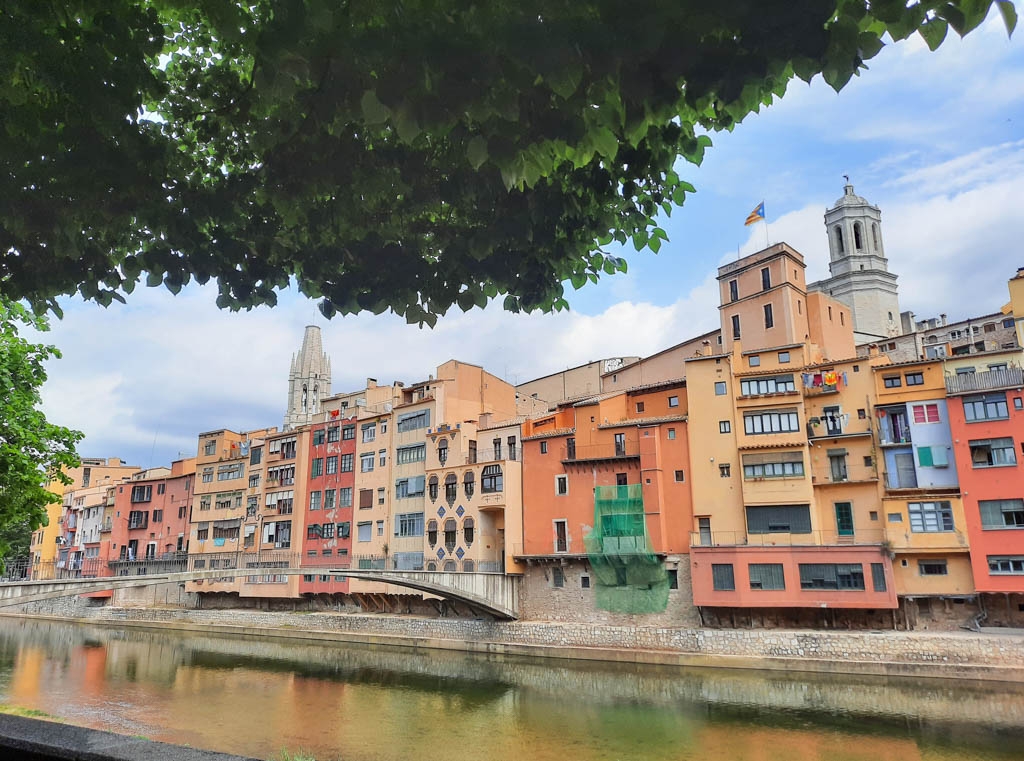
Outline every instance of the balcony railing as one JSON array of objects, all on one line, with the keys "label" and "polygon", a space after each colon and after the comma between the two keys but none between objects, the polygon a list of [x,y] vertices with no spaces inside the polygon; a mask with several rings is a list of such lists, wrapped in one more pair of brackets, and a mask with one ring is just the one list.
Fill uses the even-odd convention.
[{"label": "balcony railing", "polygon": [[691,532],[691,547],[721,547],[754,546],[766,547],[781,546],[820,546],[881,545],[885,539],[884,529],[863,529],[850,534],[840,533],[833,530],[815,530],[808,533],[785,533],[751,534],[741,531],[733,531]]},{"label": "balcony railing", "polygon": [[1017,367],[966,374],[948,375],[945,380],[947,393],[952,394],[959,394],[1007,388],[1019,388],[1024,387],[1024,369]]},{"label": "balcony railing", "polygon": [[563,462],[576,462],[600,460],[638,458],[639,454],[639,441],[625,441],[600,444],[577,446],[565,446],[561,448],[561,458]]}]

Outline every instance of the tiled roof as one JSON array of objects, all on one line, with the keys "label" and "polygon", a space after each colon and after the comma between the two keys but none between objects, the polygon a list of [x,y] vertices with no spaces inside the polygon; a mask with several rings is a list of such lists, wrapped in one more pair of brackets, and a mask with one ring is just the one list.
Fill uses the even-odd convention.
[{"label": "tiled roof", "polygon": [[808,446],[806,441],[788,442],[779,442],[763,444],[740,446],[736,448],[741,451],[785,448],[802,447]]},{"label": "tiled roof", "polygon": [[804,366],[803,370],[809,370],[853,362],[865,362],[870,358],[866,357],[853,357],[849,358],[845,358],[823,361],[818,363],[810,364]]},{"label": "tiled roof", "polygon": [[559,406],[566,406],[570,405],[575,407],[588,406],[595,404],[602,400],[623,394],[625,390],[616,390],[612,391],[575,397],[573,397],[559,402]]},{"label": "tiled roof", "polygon": [[874,366],[871,370],[875,371],[884,371],[893,368],[936,363],[941,365],[943,360],[942,358],[932,358],[930,359],[917,359],[891,363],[890,364]]},{"label": "tiled roof", "polygon": [[575,433],[575,428],[562,428],[535,434],[522,438],[522,441],[528,441],[559,436],[569,435]]},{"label": "tiled roof", "polygon": [[685,386],[686,382],[685,376],[678,378],[638,385],[626,388],[625,390],[627,394],[641,392],[659,388],[675,386]]},{"label": "tiled roof", "polygon": [[598,425],[599,429],[619,428],[624,427],[649,425],[666,422],[686,422],[688,418],[686,415],[667,415],[665,416],[657,416],[638,418],[626,419],[612,423],[606,423]]},{"label": "tiled roof", "polygon": [[[510,419],[489,424],[485,427],[478,428],[478,431],[484,431],[508,427],[521,424],[530,418],[524,415],[520,415]],[[544,416],[538,415],[537,417],[547,416],[546,412]]]}]

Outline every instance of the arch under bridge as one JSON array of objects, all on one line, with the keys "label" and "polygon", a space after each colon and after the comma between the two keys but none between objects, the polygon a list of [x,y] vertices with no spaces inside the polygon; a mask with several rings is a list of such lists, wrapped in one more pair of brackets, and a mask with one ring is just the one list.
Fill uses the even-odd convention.
[{"label": "arch under bridge", "polygon": [[[501,619],[517,619],[519,610],[519,577],[493,573],[451,572],[377,569],[274,567],[271,572],[276,575],[329,575],[390,584],[427,593],[449,600],[463,603]],[[268,570],[236,568],[190,570],[85,578],[53,578],[39,579],[6,577],[0,581],[0,608],[63,597],[105,591],[246,575]]]}]

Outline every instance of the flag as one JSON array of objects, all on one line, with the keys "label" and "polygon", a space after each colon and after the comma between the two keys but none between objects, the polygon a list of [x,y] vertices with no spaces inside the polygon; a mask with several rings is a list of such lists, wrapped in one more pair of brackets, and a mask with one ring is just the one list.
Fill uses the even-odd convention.
[{"label": "flag", "polygon": [[748,226],[757,222],[765,219],[765,215],[764,202],[762,201],[748,216],[745,222],[745,226]]},{"label": "flag", "polygon": [[330,417],[333,418],[337,418],[339,415],[339,411],[337,410],[334,410],[330,411]]}]

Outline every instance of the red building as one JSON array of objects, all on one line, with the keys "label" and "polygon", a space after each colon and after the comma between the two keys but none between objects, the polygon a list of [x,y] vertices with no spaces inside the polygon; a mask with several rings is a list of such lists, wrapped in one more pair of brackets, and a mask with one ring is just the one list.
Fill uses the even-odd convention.
[{"label": "red building", "polygon": [[109,532],[109,561],[112,575],[136,574],[141,572],[136,564],[145,561],[161,561],[174,560],[184,556],[188,549],[188,528],[195,476],[195,458],[172,462],[170,470],[163,468],[142,471],[131,480],[117,486],[112,508],[105,518],[104,532]]},{"label": "red building", "polygon": [[976,373],[947,376],[948,410],[971,550],[971,561],[976,590],[982,593],[1004,593],[1003,600],[986,602],[987,610],[1004,609],[1017,619],[1024,608],[1024,465],[1020,462],[1024,454],[1024,370],[1012,367]]},{"label": "red building", "polygon": [[342,418],[338,412],[327,413],[326,422],[312,423],[308,451],[309,497],[305,504],[302,529],[305,534],[303,566],[310,566],[311,572],[303,576],[299,588],[300,594],[331,594],[348,592],[349,581],[313,572],[319,568],[335,568],[349,565],[352,545],[352,522],[355,475],[352,469],[344,473],[340,463],[344,454],[354,458],[356,447],[356,417]]}]

